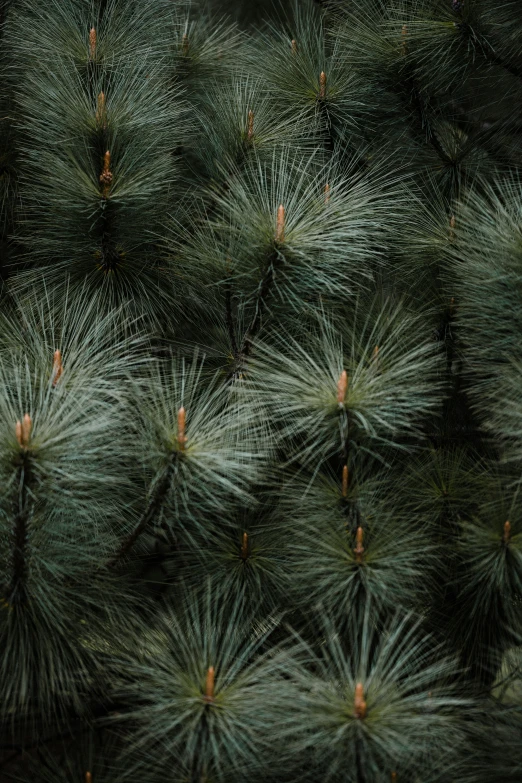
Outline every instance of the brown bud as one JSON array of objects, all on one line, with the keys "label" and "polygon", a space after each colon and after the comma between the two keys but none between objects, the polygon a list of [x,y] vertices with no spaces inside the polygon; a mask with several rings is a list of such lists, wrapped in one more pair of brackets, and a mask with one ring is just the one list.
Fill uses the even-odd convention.
[{"label": "brown bud", "polygon": [[91,772],[87,771],[85,774],[85,783],[92,783],[92,776]]},{"label": "brown bud", "polygon": [[343,370],[339,378],[337,385],[337,400],[338,404],[342,407],[344,405],[346,394],[348,382],[348,378],[346,370]]},{"label": "brown bud", "polygon": [[63,367],[61,355],[61,351],[58,349],[54,352],[53,365],[53,379],[52,383],[53,387],[55,387],[63,372]]},{"label": "brown bud", "polygon": [[29,414],[26,413],[23,418],[22,422],[18,421],[16,422],[15,429],[16,438],[21,448],[27,448],[29,444],[32,426],[32,420]]},{"label": "brown bud", "polygon": [[506,521],[504,524],[503,533],[503,542],[504,544],[508,544],[511,536],[511,525],[510,521]]},{"label": "brown bud", "polygon": [[450,241],[453,241],[455,237],[456,218],[455,215],[452,215],[449,222],[450,229],[449,234]]},{"label": "brown bud", "polygon": [[182,37],[182,51],[185,55],[188,53],[189,43],[188,35],[185,32]]},{"label": "brown bud", "polygon": [[205,699],[208,703],[214,701],[215,675],[215,671],[213,666],[210,666],[207,671],[206,677],[205,690]]},{"label": "brown bud", "polygon": [[363,554],[365,550],[363,544],[364,533],[363,528],[359,526],[356,532],[356,546],[354,550],[353,550],[356,555],[356,562],[361,563]]},{"label": "brown bud", "polygon": [[248,535],[246,531],[245,533],[244,531],[242,539],[241,554],[241,558],[245,561],[248,559],[249,553]]},{"label": "brown bud", "polygon": [[250,143],[253,140],[254,132],[254,112],[251,110],[249,110],[248,115],[248,121],[247,138]]},{"label": "brown bud", "polygon": [[291,50],[294,55],[297,53],[297,43],[295,39],[292,39],[291,44]]},{"label": "brown bud", "polygon": [[355,688],[354,705],[354,717],[358,719],[365,719],[367,711],[367,706],[366,702],[364,698],[364,691],[362,683],[357,683]]},{"label": "brown bud", "polygon": [[397,783],[397,774],[395,771],[391,773],[391,779],[392,783]]},{"label": "brown bud", "polygon": [[96,53],[97,37],[96,28],[92,27],[89,34],[89,55],[92,61],[95,57]]},{"label": "brown bud", "polygon": [[105,95],[103,91],[101,91],[98,96],[97,101],[97,107],[95,117],[96,122],[98,126],[106,127],[105,118],[105,113],[106,99]]},{"label": "brown bud", "polygon": [[324,99],[326,94],[326,84],[327,80],[326,75],[324,71],[322,71],[319,78],[320,89],[319,92],[319,97],[320,99]]},{"label": "brown bud", "polygon": [[283,243],[285,240],[285,207],[281,204],[278,208],[277,216],[276,235],[276,241],[279,243]]},{"label": "brown bud", "polygon": [[102,187],[102,194],[104,198],[106,198],[110,189],[113,179],[113,175],[110,169],[110,163],[111,159],[110,152],[107,150],[104,155],[104,159],[102,172],[100,175],[99,180]]},{"label": "brown bud", "polygon": [[342,496],[346,498],[348,494],[348,489],[349,475],[348,464],[344,464],[342,471]]},{"label": "brown bud", "polygon": [[24,416],[22,424],[22,434],[24,442],[24,445],[28,446],[32,427],[32,421],[30,415],[26,413]]},{"label": "brown bud", "polygon": [[329,183],[326,183],[324,190],[325,198],[325,204],[328,204],[330,199],[330,187]]},{"label": "brown bud", "polygon": [[177,420],[178,434],[177,438],[180,451],[184,451],[187,440],[186,433],[185,435],[186,427],[186,414],[185,409],[182,405],[178,411]]},{"label": "brown bud", "polygon": [[379,347],[377,344],[374,348],[372,355],[372,359],[375,364],[378,362],[379,354]]}]

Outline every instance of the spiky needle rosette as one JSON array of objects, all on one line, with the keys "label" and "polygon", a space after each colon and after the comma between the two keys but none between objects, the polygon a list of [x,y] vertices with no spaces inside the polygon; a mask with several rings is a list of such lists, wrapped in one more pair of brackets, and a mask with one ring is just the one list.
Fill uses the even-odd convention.
[{"label": "spiky needle rosette", "polygon": [[465,638],[467,648],[477,662],[485,658],[488,646],[492,648],[497,638],[507,639],[511,633],[522,634],[522,626],[518,609],[519,597],[522,591],[522,521],[519,510],[519,485],[512,485],[509,475],[504,477],[500,476],[492,484],[489,498],[482,502],[471,518],[460,521],[460,533],[457,544],[458,572],[455,576],[455,586],[460,595],[454,623],[458,626],[459,636]]},{"label": "spiky needle rosette", "polygon": [[420,611],[429,599],[430,591],[435,589],[439,554],[430,536],[431,531],[414,516],[404,512],[388,470],[379,481],[375,469],[370,473],[365,461],[352,457],[353,480],[350,489],[351,497],[343,498],[333,479],[319,474],[312,483],[303,476],[286,486],[281,511],[281,532],[282,554],[288,565],[289,589],[294,603],[306,612],[307,607],[325,605],[339,627],[345,628],[370,597],[376,611],[392,611],[398,606]]},{"label": "spiky needle rosette", "polygon": [[[157,505],[155,525],[163,518],[169,526],[184,528],[186,533],[208,524],[214,515],[222,514],[225,508],[234,508],[237,502],[249,500],[249,488],[258,478],[266,461],[268,443],[265,425],[257,420],[255,412],[241,401],[232,397],[227,387],[220,385],[218,376],[207,368],[196,352],[191,360],[168,362],[153,369],[135,388],[137,414],[136,431],[139,442],[148,444],[143,452],[142,463],[149,480],[149,502]],[[159,490],[161,496],[154,500]]]},{"label": "spiky needle rosette", "polygon": [[[269,160],[253,156],[241,167],[234,167],[234,177],[227,176],[227,191],[215,188],[210,192],[218,210],[209,226],[186,235],[176,254],[187,275],[207,270],[211,280],[216,280],[226,257],[233,259],[232,283],[236,297],[254,307],[262,292],[268,309],[283,304],[287,311],[302,312],[304,307],[312,308],[320,293],[333,301],[344,300],[369,285],[374,275],[385,263],[386,250],[392,240],[393,233],[402,221],[407,194],[403,187],[378,173],[367,179],[353,166],[343,170],[334,163],[324,166],[319,153],[306,157],[288,149],[273,153]],[[281,205],[284,210],[284,232],[277,229]],[[324,196],[325,180],[330,184],[329,199]]]},{"label": "spiky needle rosette", "polygon": [[321,621],[324,639],[317,654],[310,649],[310,666],[295,667],[291,674],[298,696],[281,729],[281,734],[313,771],[328,781],[346,780],[356,783],[361,768],[370,779],[381,780],[382,771],[396,765],[405,772],[425,770],[428,778],[433,764],[438,770],[450,765],[465,737],[464,724],[456,715],[469,706],[457,685],[450,683],[456,672],[455,662],[441,657],[430,638],[423,635],[418,624],[411,616],[399,614],[389,620],[382,630],[375,627],[368,606],[363,621],[350,629],[348,641],[323,611]]},{"label": "spiky needle rosette", "polygon": [[199,779],[205,774],[220,782],[243,779],[264,769],[265,757],[270,748],[279,748],[278,727],[281,717],[295,692],[284,676],[291,661],[280,649],[261,650],[275,624],[269,620],[264,631],[252,624],[252,619],[241,600],[220,596],[215,598],[208,589],[202,596],[186,595],[175,611],[171,609],[166,612],[153,637],[143,639],[143,655],[123,663],[130,682],[118,695],[129,706],[117,721],[131,724],[128,748],[133,755],[140,748],[143,753],[135,755],[135,769],[129,766],[128,773],[138,774],[149,762],[148,755],[156,748],[157,738],[161,736],[162,752],[153,765],[166,771],[171,770],[173,765]]},{"label": "spiky needle rosette", "polygon": [[307,4],[295,8],[291,37],[295,44],[289,42],[287,31],[273,28],[261,36],[261,41],[268,53],[266,60],[261,63],[255,55],[255,47],[251,52],[251,67],[265,82],[280,115],[293,118],[294,122],[307,126],[310,133],[315,135],[317,141],[331,136],[332,125],[349,130],[351,141],[356,143],[375,132],[375,93],[378,87],[361,78],[357,70],[351,67],[343,54],[342,45],[337,34],[327,30],[321,13],[311,5]]},{"label": "spiky needle rosette", "polygon": [[204,529],[188,538],[182,537],[183,564],[174,563],[172,567],[194,593],[205,587],[207,578],[212,581],[212,593],[216,596],[227,594],[243,598],[248,606],[257,606],[259,611],[268,613],[276,610],[291,588],[291,577],[289,568],[288,545],[293,536],[276,511],[274,497],[266,493],[260,498],[257,491],[258,507],[239,509],[232,518],[225,520],[221,517],[209,519]]},{"label": "spiky needle rosette", "polygon": [[[300,338],[284,335],[256,345],[250,385],[245,388],[243,395],[269,413],[278,426],[279,439],[289,445],[296,460],[317,468],[333,455],[342,456],[350,441],[372,451],[395,445],[402,434],[416,435],[420,418],[434,408],[440,398],[440,361],[433,342],[424,335],[423,318],[410,314],[401,307],[369,301],[365,306],[360,302],[352,323],[337,331],[331,323],[325,320]],[[346,390],[342,387],[343,404],[339,404],[339,384],[345,367],[349,381]],[[375,372],[373,353],[375,344],[379,344],[379,373]]]}]

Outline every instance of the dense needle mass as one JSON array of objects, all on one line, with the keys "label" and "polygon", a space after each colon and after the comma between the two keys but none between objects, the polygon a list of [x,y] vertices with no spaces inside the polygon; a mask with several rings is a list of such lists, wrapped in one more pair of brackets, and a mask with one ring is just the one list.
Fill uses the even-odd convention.
[{"label": "dense needle mass", "polygon": [[522,351],[522,19],[519,0],[258,0],[0,0],[0,780],[27,783],[508,783],[522,780]]}]

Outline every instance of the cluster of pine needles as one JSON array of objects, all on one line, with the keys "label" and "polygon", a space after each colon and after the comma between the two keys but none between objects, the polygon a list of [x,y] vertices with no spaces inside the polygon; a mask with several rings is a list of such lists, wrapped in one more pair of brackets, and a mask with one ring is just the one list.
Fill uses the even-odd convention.
[{"label": "cluster of pine needles", "polygon": [[522,781],[522,20],[518,0],[301,0],[252,4],[164,0],[0,0],[0,779],[24,783],[505,783]]}]

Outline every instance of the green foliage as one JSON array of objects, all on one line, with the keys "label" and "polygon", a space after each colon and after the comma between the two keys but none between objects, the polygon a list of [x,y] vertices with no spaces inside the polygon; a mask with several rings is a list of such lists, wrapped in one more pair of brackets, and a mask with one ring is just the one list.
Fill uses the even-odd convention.
[{"label": "green foliage", "polygon": [[[437,553],[426,528],[419,519],[405,514],[390,490],[386,491],[369,478],[369,470],[355,462],[356,475],[352,476],[347,497],[343,497],[339,481],[322,478],[309,488],[298,485],[292,494],[288,493],[284,517],[286,551],[289,564],[290,585],[295,603],[305,611],[307,606],[325,606],[340,627],[345,626],[369,596],[373,605],[392,611],[398,604],[420,609],[435,586],[434,571],[438,564]],[[362,553],[357,537],[357,530],[363,530]]]},{"label": "green foliage", "polygon": [[[155,260],[154,233],[158,226],[158,207],[166,209],[176,170],[173,154],[185,107],[176,98],[179,90],[169,85],[159,52],[140,57],[143,41],[131,59],[130,51],[118,44],[122,23],[135,36],[137,25],[144,26],[149,21],[137,7],[112,19],[118,28],[100,26],[95,43],[89,43],[88,16],[80,4],[75,13],[83,13],[84,41],[80,37],[82,26],[66,5],[60,13],[68,11],[61,34],[71,33],[59,59],[53,53],[55,17],[48,10],[39,22],[38,60],[32,47],[28,58],[25,47],[31,43],[18,31],[32,25],[31,15],[16,18],[6,40],[20,73],[17,96],[19,143],[24,162],[19,176],[23,210],[19,224],[19,240],[25,244],[27,262],[42,268],[46,285],[56,289],[67,280],[84,285],[87,280],[95,292],[103,289],[110,303],[124,300],[148,302],[147,311],[170,306],[168,282]],[[21,290],[34,289],[35,277],[32,273],[17,277]]]},{"label": "green foliage", "polygon": [[503,487],[501,481],[489,501],[482,504],[476,516],[462,523],[458,544],[460,565],[459,592],[459,614],[466,614],[466,626],[461,625],[461,633],[468,635],[472,644],[483,643],[475,628],[480,627],[486,635],[494,634],[496,644],[500,645],[502,639],[514,632],[520,633],[520,605],[522,566],[520,547],[520,523],[518,513],[518,491]]},{"label": "green foliage", "polygon": [[[122,694],[130,709],[120,719],[133,721],[130,750],[144,749],[165,772],[176,765],[175,779],[242,780],[245,775],[256,774],[265,769],[265,756],[279,746],[278,726],[294,694],[284,676],[289,665],[284,656],[272,647],[267,652],[260,651],[269,634],[272,622],[264,629],[252,623],[241,602],[222,602],[217,607],[208,591],[200,600],[189,594],[182,601],[184,608],[181,614],[168,613],[150,643],[145,638],[143,653],[123,666],[122,673],[129,685],[122,685]],[[135,774],[132,765],[127,774]]]},{"label": "green foliage", "polygon": [[[117,334],[120,324],[117,312],[93,322],[94,302],[80,300],[57,319],[50,302],[27,314],[20,304],[3,323],[9,324],[10,336],[4,331],[1,349],[2,429],[0,436],[0,468],[3,491],[0,503],[0,539],[2,570],[2,717],[19,718],[19,711],[39,710],[48,718],[64,704],[81,704],[81,697],[101,674],[99,655],[85,643],[83,623],[102,638],[110,625],[121,627],[119,601],[133,605],[132,588],[126,590],[108,574],[95,575],[98,568],[114,549],[123,526],[116,523],[119,508],[128,504],[134,490],[124,467],[134,449],[124,430],[125,379],[135,359],[136,342]],[[53,364],[53,350],[62,351],[66,364]]]},{"label": "green foliage", "polygon": [[241,3],[213,0],[0,0],[0,776],[3,780],[102,783],[220,783],[320,781],[363,783],[495,783],[520,780],[520,663],[522,572],[520,347],[521,308],[522,28],[517,0],[341,0]]},{"label": "green foliage", "polygon": [[[460,717],[469,707],[451,680],[455,675],[455,663],[439,656],[430,639],[423,637],[412,618],[396,616],[384,628],[376,626],[366,612],[361,625],[352,629],[348,646],[329,621],[324,622],[325,641],[318,653],[311,655],[310,667],[296,667],[292,672],[299,696],[294,709],[307,719],[305,725],[299,720],[299,735],[295,739],[295,751],[313,764],[309,779],[317,779],[318,770],[329,781],[359,781],[362,775],[376,781],[389,780],[393,771],[408,780],[413,770],[427,776],[450,765],[464,734]],[[447,744],[448,734],[452,737],[451,748]]]},{"label": "green foliage", "polygon": [[[279,425],[278,438],[289,442],[295,459],[318,466],[332,456],[352,448],[377,451],[384,446],[400,446],[400,434],[418,432],[416,425],[420,417],[435,406],[440,393],[440,382],[437,377],[438,358],[433,341],[419,339],[422,332],[422,320],[403,311],[400,305],[367,301],[360,299],[338,330],[326,320],[299,341],[289,335],[283,335],[257,347],[252,374],[252,393]],[[346,390],[339,399],[339,385],[342,372],[347,373]]]},{"label": "green foliage", "polygon": [[175,361],[156,365],[138,381],[134,390],[135,406],[134,434],[141,451],[139,457],[150,491],[149,503],[156,505],[156,523],[184,527],[188,535],[197,527],[208,528],[213,516],[230,513],[240,501],[247,502],[249,485],[261,478],[267,455],[262,452],[266,445],[262,428],[248,408],[231,399],[230,391],[214,377],[205,374],[203,364],[196,355],[191,362]]},{"label": "green foliage", "polygon": [[245,603],[260,611],[259,607],[265,608],[267,614],[276,610],[291,588],[292,580],[288,543],[293,534],[274,514],[274,495],[269,495],[265,498],[261,498],[258,507],[239,508],[231,518],[221,516],[217,521],[209,519],[200,535],[183,540],[181,562],[177,558],[173,562],[173,568],[180,569],[183,581],[192,592],[201,589],[210,581],[213,595],[217,596],[229,594],[240,596]]}]

